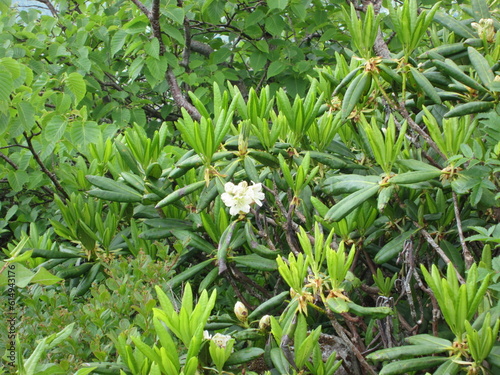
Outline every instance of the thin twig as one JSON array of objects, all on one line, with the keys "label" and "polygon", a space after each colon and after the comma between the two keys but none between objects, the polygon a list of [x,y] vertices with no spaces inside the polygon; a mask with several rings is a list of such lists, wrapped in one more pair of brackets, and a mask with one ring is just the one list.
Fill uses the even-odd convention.
[{"label": "thin twig", "polygon": [[50,11],[51,12],[53,17],[58,17],[58,13],[56,9],[52,3],[48,0],[35,0],[38,2],[43,4],[47,6],[47,7]]},{"label": "thin twig", "polygon": [[19,168],[16,163],[9,158],[9,157],[4,154],[0,152],[0,158],[4,159],[7,163],[11,165],[15,170],[18,170]]},{"label": "thin twig", "polygon": [[[186,99],[182,93],[174,73],[170,66],[169,66],[166,73],[166,79],[170,87],[172,96],[177,106],[184,108],[193,119],[197,121],[201,120],[201,116],[198,110]],[[140,0],[131,0],[149,19],[153,32],[153,36],[157,38],[160,48],[160,55],[164,55],[167,50],[163,41],[159,17],[160,17],[160,0],[154,0],[152,8],[150,12]]]},{"label": "thin twig", "polygon": [[151,16],[151,14],[150,12],[144,4],[139,0],[131,0],[148,18],[148,20]]},{"label": "thin twig", "polygon": [[40,167],[43,172],[47,175],[54,185],[58,194],[64,201],[69,199],[68,195],[58,180],[54,173],[50,172],[45,165],[34,148],[30,136],[28,136],[26,132],[22,132],[25,138],[29,149],[35,160]]},{"label": "thin twig", "polygon": [[[436,243],[432,237],[425,229],[421,228],[420,231],[426,240],[431,246],[434,249],[447,265],[452,262],[451,261],[444,252],[440,246]],[[461,284],[465,284],[465,281],[458,271],[456,269],[457,278]]]},{"label": "thin twig", "polygon": [[471,267],[474,262],[473,256],[472,255],[466,244],[465,239],[463,232],[459,209],[458,202],[457,194],[452,190],[452,194],[454,206],[455,217],[457,225],[459,237],[462,248],[463,256],[465,261],[465,265],[467,270]]},{"label": "thin twig", "polygon": [[347,336],[344,331],[342,326],[338,322],[333,312],[328,309],[326,311],[329,319],[338,336],[343,340],[345,344],[354,354],[358,360],[360,364],[365,371],[366,374],[377,375],[377,373],[364,358],[363,355],[355,345],[351,341]]}]

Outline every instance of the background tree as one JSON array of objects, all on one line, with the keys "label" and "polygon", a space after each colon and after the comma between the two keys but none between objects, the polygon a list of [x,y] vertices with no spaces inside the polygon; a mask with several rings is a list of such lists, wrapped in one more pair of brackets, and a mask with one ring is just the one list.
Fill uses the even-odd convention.
[{"label": "background tree", "polygon": [[[112,338],[94,343],[88,351],[73,340],[55,354],[60,360],[77,350],[80,362],[96,361],[97,371],[124,370],[134,373],[191,373],[242,369],[259,363],[272,373],[333,373],[340,366],[334,355],[321,359],[322,343],[338,336],[338,353],[346,371],[354,367],[365,373],[399,373],[435,368],[438,374],[494,370],[499,366],[498,327],[498,205],[500,45],[497,1],[475,0],[466,3],[417,1],[218,1],[40,1],[51,13],[14,7],[6,0],[0,2],[0,218],[1,239],[5,256],[2,267],[15,263],[21,299],[36,306],[51,299],[77,311],[80,304],[88,306],[76,328]],[[37,337],[54,333],[71,322],[27,313],[20,335],[35,338],[29,327],[46,318],[55,324]],[[109,319],[109,331],[93,309],[102,309],[103,299],[88,300],[111,292],[121,296],[108,309],[125,315]],[[134,296],[128,303],[118,280],[149,295],[156,284],[159,303]],[[69,328],[46,340],[33,354],[53,347],[72,334]],[[224,193],[245,203],[239,215],[228,209]],[[23,340],[17,356],[28,358],[34,349],[34,340]],[[128,277],[120,267],[127,256],[135,259]],[[26,368],[42,371],[36,356],[26,361]],[[192,298],[205,290],[203,308],[196,308]],[[138,315],[132,319],[125,314],[133,304]],[[203,341],[203,328],[210,330],[210,340]],[[178,326],[189,326],[190,338]],[[165,337],[162,323],[171,330]],[[2,271],[0,283],[8,283]]]}]

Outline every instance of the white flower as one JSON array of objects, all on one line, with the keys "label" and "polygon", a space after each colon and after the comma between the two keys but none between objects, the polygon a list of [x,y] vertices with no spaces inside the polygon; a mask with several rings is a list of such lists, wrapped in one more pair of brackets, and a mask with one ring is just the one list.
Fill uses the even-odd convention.
[{"label": "white flower", "polygon": [[265,197],[264,193],[262,193],[262,186],[260,183],[256,184],[254,183],[249,187],[246,181],[243,181],[236,185],[231,182],[227,182],[224,187],[226,191],[220,196],[225,205],[230,208],[230,215],[236,215],[242,213],[248,213],[250,210],[250,205],[254,203],[258,204],[260,206],[262,205],[262,201]]},{"label": "white flower", "polygon": [[214,334],[211,339],[218,347],[222,348],[226,348],[227,343],[233,338],[229,335],[225,335],[218,333]]},{"label": "white flower", "polygon": [[262,185],[263,184],[259,183],[256,184],[252,182],[252,185],[248,187],[248,193],[251,198],[252,198],[253,202],[257,204],[258,206],[262,206],[262,202],[265,198],[265,194],[262,191]]},{"label": "white flower", "polygon": [[211,340],[212,338],[212,334],[211,336],[207,330],[204,330],[203,332],[203,336],[204,340]]}]

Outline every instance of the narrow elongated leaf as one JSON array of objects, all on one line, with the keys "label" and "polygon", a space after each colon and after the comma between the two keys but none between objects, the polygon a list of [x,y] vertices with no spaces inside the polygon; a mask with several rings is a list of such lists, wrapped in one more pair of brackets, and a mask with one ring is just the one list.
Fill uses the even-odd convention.
[{"label": "narrow elongated leaf", "polygon": [[354,108],[359,102],[366,88],[371,82],[371,77],[369,73],[365,71],[361,74],[355,78],[353,80],[347,89],[342,104],[342,118],[345,119],[349,116]]},{"label": "narrow elongated leaf", "polygon": [[476,49],[472,47],[468,47],[468,53],[470,60],[476,71],[483,85],[488,86],[492,83],[495,77],[490,66],[484,56],[479,53]]},{"label": "narrow elongated leaf", "polygon": [[416,69],[410,66],[410,71],[417,84],[422,91],[436,104],[441,104],[441,99],[438,94],[435,88],[423,74]]},{"label": "narrow elongated leaf", "polygon": [[455,18],[443,12],[437,12],[435,15],[435,20],[445,27],[452,31],[459,36],[465,38],[476,38],[475,33],[461,22]]},{"label": "narrow elongated leaf", "polygon": [[250,347],[235,352],[231,354],[231,355],[226,362],[226,365],[235,365],[243,363],[246,363],[259,357],[264,353],[263,349],[256,347]]},{"label": "narrow elongated leaf", "polygon": [[381,264],[386,262],[396,257],[399,253],[403,251],[404,242],[411,237],[415,233],[412,231],[407,231],[393,239],[386,244],[379,250],[374,259],[375,263]]},{"label": "narrow elongated leaf", "polygon": [[385,361],[399,359],[410,358],[421,355],[427,355],[437,353],[444,350],[427,345],[422,344],[420,345],[409,345],[397,347],[382,349],[368,355],[367,358],[374,361]]},{"label": "narrow elongated leaf", "polygon": [[369,188],[360,190],[353,193],[343,199],[332,207],[325,216],[325,220],[330,221],[338,221],[345,217],[351,212],[358,207],[364,202],[375,195],[379,188],[378,184]]},{"label": "narrow elongated leaf", "polygon": [[[93,176],[90,175],[86,176],[87,180],[95,186],[99,188],[103,191],[108,191],[115,194],[122,195],[128,199],[133,201],[138,202],[142,200],[142,195],[138,191],[134,189],[122,182],[113,180],[105,177],[99,176]],[[99,194],[99,192],[96,193]]]},{"label": "narrow elongated leaf", "polygon": [[156,206],[156,208],[160,208],[175,202],[183,197],[192,193],[200,189],[205,185],[205,181],[199,181],[186,186],[179,189],[170,194],[161,200]]},{"label": "narrow elongated leaf", "polygon": [[395,375],[404,374],[409,372],[421,370],[434,367],[440,365],[445,362],[448,361],[448,357],[419,357],[421,358],[416,358],[393,362],[390,363],[383,367],[383,368],[379,373],[379,375]]}]

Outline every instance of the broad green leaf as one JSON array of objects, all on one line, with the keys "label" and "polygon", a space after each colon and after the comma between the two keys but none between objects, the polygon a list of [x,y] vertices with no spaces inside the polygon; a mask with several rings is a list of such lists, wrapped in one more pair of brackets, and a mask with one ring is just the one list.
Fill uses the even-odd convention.
[{"label": "broad green leaf", "polygon": [[156,59],[159,59],[159,55],[160,47],[158,39],[155,37],[156,38],[152,38],[149,42],[145,44],[144,48],[146,53],[150,56]]},{"label": "broad green leaf", "polygon": [[288,3],[288,0],[267,0],[267,3],[269,7],[269,9],[276,9],[283,10],[287,7]]},{"label": "broad green leaf", "polygon": [[121,50],[125,43],[126,37],[127,39],[128,34],[125,30],[121,29],[119,29],[113,36],[111,40],[110,49],[111,58],[112,57],[119,51]]},{"label": "broad green leaf", "polygon": [[9,96],[13,88],[13,84],[11,76],[8,72],[2,69],[0,69],[0,101],[7,101],[9,100]]},{"label": "broad green leaf", "polygon": [[287,67],[287,66],[284,62],[280,61],[273,61],[269,66],[268,70],[267,71],[267,77],[268,79],[273,77],[279,74],[284,71]]},{"label": "broad green leaf", "polygon": [[64,117],[60,115],[56,115],[50,120],[44,130],[43,134],[46,140],[51,141],[57,141],[61,139],[65,131],[67,126],[67,122]]},{"label": "broad green leaf", "polygon": [[7,175],[7,179],[11,187],[14,192],[18,192],[22,190],[24,185],[29,181],[29,176],[27,172],[23,170],[16,170],[14,171],[9,171]]},{"label": "broad green leaf", "polygon": [[85,82],[83,78],[79,73],[74,72],[69,74],[65,81],[68,88],[75,98],[75,104],[77,104],[85,97],[86,91],[86,86]]},{"label": "broad green leaf", "polygon": [[31,104],[32,103],[26,102],[21,102],[18,106],[18,115],[22,125],[25,131],[29,132],[32,129],[35,124],[35,110]]},{"label": "broad green leaf", "polygon": [[176,23],[180,25],[183,24],[184,20],[184,9],[182,8],[169,6],[161,12],[164,14],[164,15]]},{"label": "broad green leaf", "polygon": [[280,36],[284,30],[286,26],[285,22],[280,15],[276,14],[266,18],[265,23],[265,29],[272,35],[276,37]]},{"label": "broad green leaf", "polygon": [[85,147],[90,143],[94,143],[98,142],[101,133],[99,127],[96,122],[90,121],[76,121],[71,126],[70,133],[71,139],[75,145],[79,148]]},{"label": "broad green leaf", "polygon": [[31,280],[32,283],[37,283],[43,285],[52,285],[59,282],[64,280],[52,274],[44,268],[42,266],[35,274]]}]

